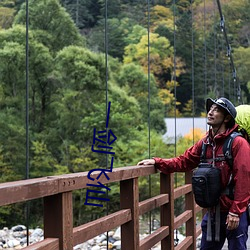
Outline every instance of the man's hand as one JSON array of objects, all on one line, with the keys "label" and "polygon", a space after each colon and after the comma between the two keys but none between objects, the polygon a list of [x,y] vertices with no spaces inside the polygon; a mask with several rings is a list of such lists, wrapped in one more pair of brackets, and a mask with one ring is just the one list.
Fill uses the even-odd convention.
[{"label": "man's hand", "polygon": [[155,160],[153,159],[146,159],[144,160],[143,160],[137,163],[137,165],[155,165]]},{"label": "man's hand", "polygon": [[235,215],[231,215],[230,212],[227,216],[226,225],[227,223],[227,229],[230,230],[236,229],[239,225],[239,220],[240,220],[239,216]]}]

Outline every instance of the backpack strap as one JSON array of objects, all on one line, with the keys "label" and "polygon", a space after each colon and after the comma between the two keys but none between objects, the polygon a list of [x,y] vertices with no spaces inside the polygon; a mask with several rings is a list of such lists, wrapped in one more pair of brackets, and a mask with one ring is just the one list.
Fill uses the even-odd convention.
[{"label": "backpack strap", "polygon": [[203,142],[202,143],[202,151],[200,157],[200,162],[205,162],[206,158],[207,144]]},{"label": "backpack strap", "polygon": [[[242,136],[242,133],[238,132],[232,132],[226,139],[223,146],[223,152],[225,159],[227,162],[231,170],[232,170],[233,164],[232,147],[233,140],[238,136]],[[206,156],[207,144],[203,142],[202,144],[202,148],[201,157],[200,155],[201,162],[205,162],[206,160]],[[216,158],[213,160],[218,161],[225,160],[222,158]]]},{"label": "backpack strap", "polygon": [[[233,132],[227,137],[225,142],[223,146],[223,152],[225,159],[227,162],[229,166],[231,171],[233,170],[233,163],[232,148],[232,144],[234,139],[238,136],[242,136],[242,134],[238,132]],[[232,174],[231,174],[229,182],[227,185],[226,190],[225,188],[224,194],[226,194],[232,201],[234,198],[234,185],[232,179]]]},{"label": "backpack strap", "polygon": [[238,136],[242,136],[242,134],[238,132],[234,132],[232,133],[227,137],[225,142],[223,146],[223,152],[225,159],[229,165],[229,166],[232,171],[233,166],[233,162],[232,149],[232,143],[234,139]]},{"label": "backpack strap", "polygon": [[210,162],[215,161],[213,162],[223,161],[225,160],[225,156],[223,157],[210,158],[206,158],[206,153],[208,144],[203,142],[202,143],[202,149],[200,157],[200,162],[203,163],[209,162],[212,161]]}]

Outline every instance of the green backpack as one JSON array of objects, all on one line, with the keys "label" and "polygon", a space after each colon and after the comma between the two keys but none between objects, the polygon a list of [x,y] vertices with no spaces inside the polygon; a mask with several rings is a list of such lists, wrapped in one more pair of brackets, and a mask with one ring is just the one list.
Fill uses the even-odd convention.
[{"label": "green backpack", "polygon": [[250,105],[240,105],[236,107],[237,114],[235,120],[236,122],[239,126],[239,132],[243,133],[242,134],[248,141],[249,143],[250,133]]}]

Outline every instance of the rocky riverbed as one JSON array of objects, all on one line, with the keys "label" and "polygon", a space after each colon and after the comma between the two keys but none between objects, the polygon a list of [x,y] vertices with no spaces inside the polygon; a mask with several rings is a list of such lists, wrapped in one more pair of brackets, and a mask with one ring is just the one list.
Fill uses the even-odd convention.
[{"label": "rocky riverbed", "polygon": [[[112,231],[108,231],[108,238],[106,233],[98,236],[82,244],[80,244],[74,247],[74,250],[106,250],[108,249],[117,250],[121,249],[121,236],[120,227]],[[6,227],[0,230],[0,249],[6,249],[10,250],[21,249],[27,246],[27,228],[23,225],[18,225],[11,228],[10,229]],[[43,229],[39,228],[34,229],[29,229],[29,243],[30,245],[34,243],[38,242],[44,239]],[[150,249],[155,250],[160,250],[160,243]],[[145,238],[148,234],[141,234],[139,239]],[[183,235],[179,235],[179,243],[183,239]]]}]

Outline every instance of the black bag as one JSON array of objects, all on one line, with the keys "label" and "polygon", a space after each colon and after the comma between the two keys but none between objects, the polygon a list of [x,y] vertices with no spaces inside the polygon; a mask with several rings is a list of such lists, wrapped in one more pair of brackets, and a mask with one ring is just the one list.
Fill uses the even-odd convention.
[{"label": "black bag", "polygon": [[[211,163],[206,163],[206,156],[207,144],[203,143],[202,148],[201,158],[201,162],[198,166],[198,168],[194,171],[192,179],[192,183],[193,191],[196,203],[200,206],[204,208],[214,207],[219,203],[219,199],[221,195],[222,191],[221,186],[221,170],[215,167],[213,167]],[[233,167],[233,159],[231,151],[232,149],[232,143],[234,139],[238,136],[242,136],[239,132],[234,132],[228,136],[223,146],[223,151],[224,157],[216,158],[212,161],[219,161],[226,160],[228,163],[231,171]],[[227,187],[227,192],[230,199],[233,199],[233,184],[234,183],[230,182]]]},{"label": "black bag", "polygon": [[196,203],[200,206],[204,208],[214,207],[215,206],[219,203],[219,199],[221,194],[221,170],[217,168],[212,166],[212,164],[208,163],[200,163],[198,167],[193,173],[192,179],[192,183],[193,191]]}]

